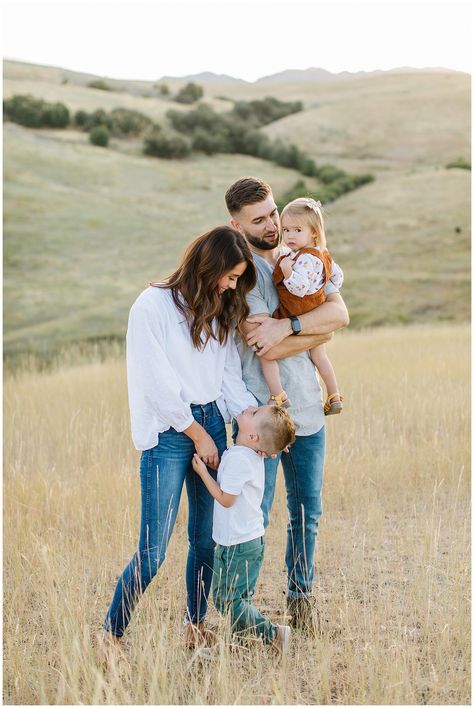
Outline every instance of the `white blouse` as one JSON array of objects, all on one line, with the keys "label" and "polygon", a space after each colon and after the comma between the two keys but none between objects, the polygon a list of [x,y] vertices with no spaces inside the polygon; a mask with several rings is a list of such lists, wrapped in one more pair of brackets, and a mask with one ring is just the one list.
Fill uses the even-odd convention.
[{"label": "white blouse", "polygon": [[188,325],[184,316],[176,307],[169,289],[150,287],[140,294],[130,310],[127,335],[127,374],[132,436],[135,447],[140,450],[150,449],[158,443],[158,434],[172,427],[181,432],[193,423],[190,405],[216,402],[226,422],[238,415],[249,406],[258,405],[255,398],[247,389],[242,379],[240,358],[231,332],[225,345],[211,338],[202,350],[196,349],[192,342]]},{"label": "white blouse", "polygon": [[[303,253],[296,258],[293,267],[292,272],[289,278],[284,279],[283,283],[289,292],[299,297],[312,294],[320,290],[324,283],[324,268],[322,260],[311,254],[307,253]],[[344,279],[343,270],[332,260],[332,270],[330,280],[340,290]],[[293,259],[297,254],[293,251],[289,254]]]}]

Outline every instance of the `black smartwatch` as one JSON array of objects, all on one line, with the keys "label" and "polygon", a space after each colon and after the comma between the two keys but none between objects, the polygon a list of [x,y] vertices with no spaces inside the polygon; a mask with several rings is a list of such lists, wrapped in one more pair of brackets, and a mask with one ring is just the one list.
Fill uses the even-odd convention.
[{"label": "black smartwatch", "polygon": [[293,335],[298,335],[301,331],[301,325],[300,321],[297,316],[291,316],[289,317],[290,321]]}]

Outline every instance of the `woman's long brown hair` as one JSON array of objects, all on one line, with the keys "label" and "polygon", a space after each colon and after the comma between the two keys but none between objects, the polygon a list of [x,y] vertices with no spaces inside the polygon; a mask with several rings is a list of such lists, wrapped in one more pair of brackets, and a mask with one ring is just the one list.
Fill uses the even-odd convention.
[{"label": "woman's long brown hair", "polygon": [[[242,322],[248,317],[249,309],[246,300],[247,293],[256,285],[257,277],[252,255],[246,240],[239,232],[228,226],[218,226],[195,238],[187,248],[178,269],[163,282],[149,284],[156,287],[170,289],[177,309],[182,312],[188,323],[193,344],[198,349],[202,349],[212,337],[224,345],[227,340],[228,334],[233,327],[240,329]],[[247,267],[244,272],[238,279],[236,289],[229,289],[219,296],[218,287],[218,280],[242,262],[247,262]],[[212,324],[215,319],[217,326],[214,332]]]}]

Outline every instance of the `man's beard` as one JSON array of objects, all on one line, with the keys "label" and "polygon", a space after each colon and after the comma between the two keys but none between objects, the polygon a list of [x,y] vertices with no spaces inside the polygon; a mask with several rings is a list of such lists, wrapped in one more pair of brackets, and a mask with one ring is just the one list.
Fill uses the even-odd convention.
[{"label": "man's beard", "polygon": [[253,236],[246,231],[243,232],[248,242],[255,248],[262,250],[272,250],[279,245],[279,238],[272,244],[266,240],[258,237]]}]

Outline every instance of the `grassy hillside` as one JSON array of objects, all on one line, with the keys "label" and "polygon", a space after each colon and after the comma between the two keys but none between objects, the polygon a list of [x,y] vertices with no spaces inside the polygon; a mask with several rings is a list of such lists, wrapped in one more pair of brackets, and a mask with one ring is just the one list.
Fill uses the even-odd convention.
[{"label": "grassy hillside", "polygon": [[[316,559],[315,594],[322,629],[314,639],[296,632],[287,665],[276,666],[271,654],[258,643],[232,654],[225,626],[210,603],[210,622],[218,626],[220,639],[215,662],[204,662],[183,647],[183,621],[185,597],[186,500],[184,496],[165,563],[141,601],[127,632],[123,667],[103,673],[90,640],[99,629],[118,576],[136,548],[139,519],[138,455],[130,441],[124,358],[75,364],[68,359],[42,375],[31,368],[5,379],[4,480],[4,695],[5,704],[196,705],[228,704],[345,705],[457,705],[470,703],[470,554],[469,333],[465,325],[432,325],[361,332],[346,331],[336,336],[329,349],[346,398],[343,414],[328,422],[327,460]],[[284,623],[285,587],[284,544],[287,517],[282,476],[280,472],[255,603],[276,622]]]},{"label": "grassy hillside", "polygon": [[[38,352],[72,340],[101,337],[123,337],[129,306],[148,280],[168,274],[176,264],[185,245],[196,234],[228,219],[222,197],[228,185],[243,174],[257,174],[270,181],[278,197],[298,179],[297,173],[254,158],[235,155],[195,156],[180,162],[142,157],[138,141],[114,141],[106,151],[89,145],[86,134],[73,131],[30,130],[6,123],[4,128],[5,302],[5,354],[32,349]],[[465,320],[469,315],[470,171],[444,168],[448,162],[459,157],[469,159],[469,84],[466,75],[449,72],[417,72],[371,76],[344,82],[277,84],[211,84],[205,86],[205,100],[224,110],[230,104],[217,96],[249,99],[271,95],[286,100],[303,100],[305,110],[265,127],[267,134],[294,142],[319,163],[329,162],[352,172],[374,172],[377,180],[327,206],[328,245],[347,275],[343,293],[351,313],[353,326],[446,319]],[[159,122],[170,107],[181,108],[167,99],[135,95],[137,87],[124,85],[122,93],[89,89],[70,72],[66,84],[61,70],[6,63],[5,95],[30,92],[47,100],[64,101],[72,110],[123,107],[138,109]],[[309,189],[316,189],[317,183],[306,180]]]}]

